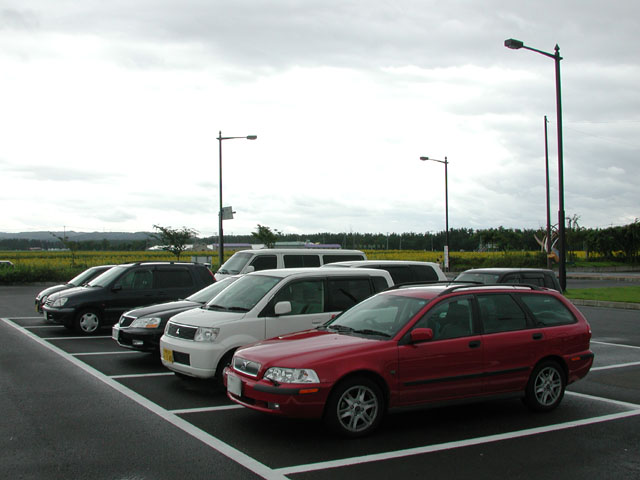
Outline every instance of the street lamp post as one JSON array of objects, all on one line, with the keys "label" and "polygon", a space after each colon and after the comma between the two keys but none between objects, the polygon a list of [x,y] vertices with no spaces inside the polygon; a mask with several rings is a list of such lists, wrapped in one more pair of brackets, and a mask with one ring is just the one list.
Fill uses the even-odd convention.
[{"label": "street lamp post", "polygon": [[445,235],[444,258],[444,265],[445,271],[449,271],[449,239],[448,216],[448,161],[446,155],[444,160],[440,160],[431,158],[430,157],[422,156],[419,160],[426,161],[433,161],[444,164],[445,168]]},{"label": "street lamp post", "polygon": [[222,141],[232,139],[242,139],[253,140],[257,139],[257,135],[252,135],[240,137],[223,137],[220,130],[218,139],[219,143],[219,213],[219,252],[219,267],[223,265],[224,253],[223,228],[223,208],[222,185]]},{"label": "street lamp post", "polygon": [[544,117],[544,127],[545,149],[545,167],[546,189],[546,243],[545,247],[547,260],[547,268],[551,268],[551,258],[550,258],[552,242],[551,238],[550,215],[550,205],[549,182],[549,170],[547,126],[548,122],[546,114]]},{"label": "street lamp post", "polygon": [[562,290],[566,290],[566,258],[564,196],[563,161],[562,113],[561,102],[560,59],[563,60],[559,53],[560,47],[556,44],[553,54],[529,47],[524,45],[522,41],[511,39],[504,40],[505,47],[512,49],[520,49],[522,48],[536,52],[548,57],[554,59],[555,65],[556,101],[557,123],[558,163],[559,200],[558,215],[559,253],[559,280]]}]

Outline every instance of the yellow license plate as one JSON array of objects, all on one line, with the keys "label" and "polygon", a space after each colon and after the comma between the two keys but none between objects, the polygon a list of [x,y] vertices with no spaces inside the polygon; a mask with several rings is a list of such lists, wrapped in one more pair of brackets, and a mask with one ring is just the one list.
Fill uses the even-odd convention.
[{"label": "yellow license plate", "polygon": [[163,349],[162,352],[162,358],[167,362],[172,363],[174,362],[173,357],[173,351],[168,349]]}]

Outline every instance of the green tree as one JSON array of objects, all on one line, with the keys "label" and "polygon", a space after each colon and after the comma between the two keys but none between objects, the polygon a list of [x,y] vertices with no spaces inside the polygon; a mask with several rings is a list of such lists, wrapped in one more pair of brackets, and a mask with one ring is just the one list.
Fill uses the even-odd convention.
[{"label": "green tree", "polygon": [[169,251],[175,255],[178,261],[180,260],[180,256],[186,249],[189,241],[199,233],[196,230],[185,227],[181,229],[174,229],[170,227],[165,227],[158,225],[152,225],[159,232],[153,236],[158,239],[162,244],[162,250]]},{"label": "green tree", "polygon": [[277,230],[272,231],[269,227],[258,224],[256,232],[252,232],[252,236],[262,243],[268,248],[272,248],[274,247],[278,237],[282,233]]}]

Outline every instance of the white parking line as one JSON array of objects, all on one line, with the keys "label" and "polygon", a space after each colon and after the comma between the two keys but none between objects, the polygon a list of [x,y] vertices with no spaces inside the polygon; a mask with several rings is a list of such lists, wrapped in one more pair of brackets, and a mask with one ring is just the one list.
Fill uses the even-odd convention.
[{"label": "white parking line", "polygon": [[41,325],[25,326],[21,328],[29,329],[50,328],[66,328],[62,325],[56,325],[53,324],[49,325]]},{"label": "white parking line", "polygon": [[633,409],[640,409],[640,404],[635,404],[616,400],[603,397],[599,397],[582,393],[574,392],[567,391],[566,394],[587,399],[595,401],[599,401],[623,407]]},{"label": "white parking line", "polygon": [[612,369],[621,368],[640,365],[640,362],[632,362],[628,363],[606,366],[597,367],[593,367],[589,370],[592,371],[607,370]]},{"label": "white parking line", "polygon": [[79,336],[74,337],[46,337],[42,339],[48,341],[69,340],[78,340],[99,339],[108,339],[113,338],[110,336]]},{"label": "white parking line", "polygon": [[594,344],[613,346],[627,348],[636,349],[640,349],[640,346],[629,345],[623,344],[612,343],[608,342],[594,341],[592,339],[591,343]]},{"label": "white parking line", "polygon": [[199,413],[204,412],[229,410],[240,409],[244,408],[242,405],[226,405],[214,407],[208,407],[185,409],[179,409],[169,410],[171,413],[178,414]]},{"label": "white parking line", "polygon": [[144,352],[141,352],[125,350],[123,351],[114,351],[98,352],[94,352],[72,353],[68,355],[77,356],[89,356],[106,355],[110,355],[133,354],[140,354]]},{"label": "white parking line", "polygon": [[0,318],[0,320],[22,333],[51,351],[59,355],[96,378],[157,415],[169,423],[173,425],[244,467],[267,480],[287,480],[286,477],[215,437],[200,429],[175,414],[170,412],[137,393],[129,389],[115,380],[110,378],[92,367],[71,355],[6,318]]},{"label": "white parking line", "polygon": [[172,376],[175,374],[172,372],[157,372],[157,373],[135,374],[113,375],[109,376],[109,378],[115,379],[130,378],[151,377],[168,376]]},{"label": "white parking line", "polygon": [[588,425],[640,415],[640,409],[581,420],[505,433],[470,439],[395,451],[336,460],[281,468],[274,471],[286,476],[288,475],[348,466],[385,460],[391,460],[404,457],[466,447],[545,433]]}]

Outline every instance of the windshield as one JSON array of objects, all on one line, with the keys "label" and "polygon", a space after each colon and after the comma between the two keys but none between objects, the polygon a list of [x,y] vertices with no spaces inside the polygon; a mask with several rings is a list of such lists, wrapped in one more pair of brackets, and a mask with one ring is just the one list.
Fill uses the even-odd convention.
[{"label": "windshield", "polygon": [[79,286],[85,283],[88,279],[92,278],[95,274],[95,268],[90,268],[86,270],[79,274],[68,282],[70,284],[74,286]]},{"label": "windshield", "polygon": [[339,332],[381,336],[385,338],[392,338],[431,300],[397,295],[376,295],[356,305],[326,324],[325,328]]},{"label": "windshield", "polygon": [[88,283],[89,286],[94,287],[105,287],[127,270],[127,266],[117,266],[111,268],[95,278]]},{"label": "windshield", "polygon": [[485,284],[491,284],[498,283],[499,274],[485,273],[465,273],[463,272],[455,278],[455,281],[467,281],[480,283]]},{"label": "windshield", "polygon": [[241,272],[252,256],[252,253],[237,252],[219,268],[218,273],[227,274],[237,274]]},{"label": "windshield", "polygon": [[262,275],[248,275],[240,278],[206,304],[206,309],[223,310],[250,311],[275,285],[282,281],[282,277],[274,277]]},{"label": "windshield", "polygon": [[203,304],[211,300],[223,290],[236,280],[239,278],[237,277],[227,277],[210,285],[186,298],[187,300]]}]

